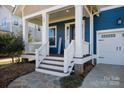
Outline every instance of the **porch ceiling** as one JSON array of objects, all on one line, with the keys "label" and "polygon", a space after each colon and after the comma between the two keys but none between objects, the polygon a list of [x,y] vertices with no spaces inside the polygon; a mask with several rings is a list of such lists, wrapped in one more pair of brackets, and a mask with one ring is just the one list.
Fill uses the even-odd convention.
[{"label": "porch ceiling", "polygon": [[26,20],[29,20],[27,21],[38,25],[42,25],[42,16],[40,15],[38,16],[36,16],[32,18]]},{"label": "porch ceiling", "polygon": [[[62,21],[70,19],[74,19],[75,15],[75,8],[73,7],[69,8],[63,9],[62,10],[50,13],[49,16],[49,23],[61,21],[60,20]],[[42,25],[42,16],[40,15],[29,19],[28,18],[28,22],[34,23],[35,24]],[[83,15],[85,16],[89,16],[85,10],[84,9]]]}]

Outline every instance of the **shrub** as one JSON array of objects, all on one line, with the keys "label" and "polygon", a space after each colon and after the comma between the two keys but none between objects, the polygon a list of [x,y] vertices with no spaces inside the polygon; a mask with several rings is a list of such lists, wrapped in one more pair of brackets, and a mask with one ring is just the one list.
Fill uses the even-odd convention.
[{"label": "shrub", "polygon": [[17,36],[12,33],[2,33],[4,34],[0,34],[0,55],[7,56],[11,57],[12,59],[13,64],[14,62],[14,57],[18,57],[19,60],[20,56],[22,53],[24,49],[24,44],[21,36]]}]

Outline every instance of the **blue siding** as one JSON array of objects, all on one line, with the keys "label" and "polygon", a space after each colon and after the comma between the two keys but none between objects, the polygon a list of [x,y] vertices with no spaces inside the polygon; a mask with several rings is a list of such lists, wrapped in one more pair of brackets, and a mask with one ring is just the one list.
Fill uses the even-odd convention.
[{"label": "blue siding", "polygon": [[65,23],[73,22],[75,20],[66,20],[68,21],[64,21],[50,24],[50,26],[57,26],[57,47],[55,48],[50,48],[50,53],[55,54],[59,53],[58,52],[58,47],[59,37],[62,37],[62,43],[61,50],[61,54],[65,53],[64,52],[65,42],[64,38],[65,40]]},{"label": "blue siding", "polygon": [[85,41],[89,42],[90,40],[90,24],[89,26],[90,22],[89,18],[90,17],[86,18],[85,23]]},{"label": "blue siding", "polygon": [[[120,28],[124,28],[124,11],[124,7],[120,7],[120,8],[113,9],[101,12],[99,17],[96,17],[95,15],[94,20],[94,33],[95,31],[94,36],[94,53],[96,53],[96,45],[97,47],[96,42],[96,31],[99,30],[111,29]],[[120,25],[117,24],[117,19],[120,17],[123,21],[123,23]]]}]

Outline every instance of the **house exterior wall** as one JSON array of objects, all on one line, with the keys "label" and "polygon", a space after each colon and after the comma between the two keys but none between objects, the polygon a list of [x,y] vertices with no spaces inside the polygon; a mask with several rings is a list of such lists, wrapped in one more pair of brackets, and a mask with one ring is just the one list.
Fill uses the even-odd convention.
[{"label": "house exterior wall", "polygon": [[[96,35],[97,30],[102,30],[113,29],[120,28],[124,28],[124,7],[119,7],[121,8],[117,8],[109,10],[108,10],[101,12],[99,17],[96,17],[95,15],[94,20],[94,52],[96,55],[96,49],[97,47],[96,42],[97,44],[96,40],[97,36]],[[122,24],[118,25],[120,24],[117,24],[117,19],[120,18],[122,19]]]},{"label": "house exterior wall", "polygon": [[21,18],[18,17],[13,15],[12,14],[10,10],[3,6],[0,6],[0,30],[3,31],[7,31],[7,32],[11,31],[15,33],[15,34],[20,33],[21,30],[22,32],[22,24],[21,20],[22,22]]},{"label": "house exterior wall", "polygon": [[11,14],[10,11],[5,8],[6,7],[0,6],[0,30],[5,31],[9,31],[10,29],[10,18]]},{"label": "house exterior wall", "polygon": [[[50,53],[55,54],[58,52],[58,49],[59,37],[62,37],[62,41],[61,54],[65,53],[64,52],[65,44],[65,23],[68,23],[76,21],[73,19],[70,20],[62,21],[60,22],[52,23],[48,26],[57,26],[57,47],[55,48],[50,48]],[[85,22],[85,41],[89,42],[90,33],[89,30],[90,30],[89,27],[89,18],[87,18]]]},{"label": "house exterior wall", "polygon": [[40,11],[44,10],[51,7],[56,6],[54,5],[26,5],[26,8],[25,6],[23,13],[24,11],[24,16],[26,16],[37,12]]}]

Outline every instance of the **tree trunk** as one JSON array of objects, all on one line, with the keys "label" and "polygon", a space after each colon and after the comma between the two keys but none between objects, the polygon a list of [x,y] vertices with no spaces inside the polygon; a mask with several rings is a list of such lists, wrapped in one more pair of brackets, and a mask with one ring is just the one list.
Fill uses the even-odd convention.
[{"label": "tree trunk", "polygon": [[14,62],[14,57],[11,57],[12,61],[13,64]]}]

